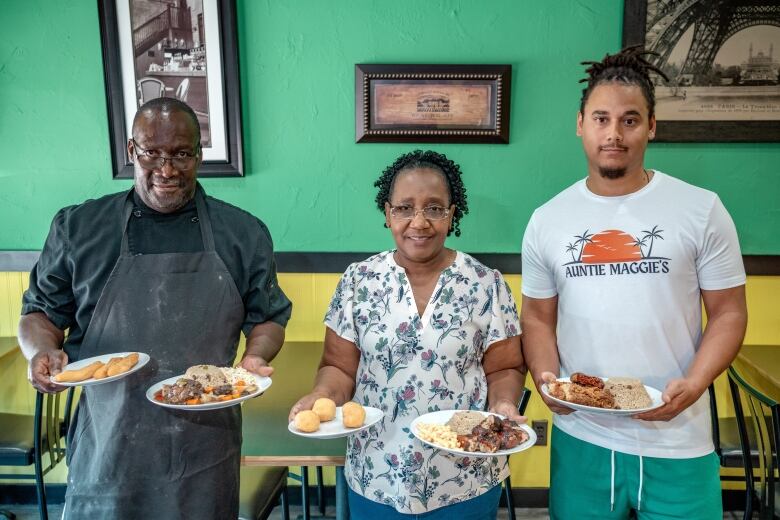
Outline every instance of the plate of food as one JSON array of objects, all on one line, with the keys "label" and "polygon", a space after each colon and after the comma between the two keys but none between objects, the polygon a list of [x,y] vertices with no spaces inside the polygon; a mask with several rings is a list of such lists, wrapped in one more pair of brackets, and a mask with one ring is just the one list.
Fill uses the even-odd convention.
[{"label": "plate of food", "polygon": [[70,363],[64,367],[63,371],[51,377],[51,381],[59,385],[68,387],[77,386],[91,386],[111,382],[125,377],[137,371],[149,362],[150,358],[147,354],[139,352],[120,352],[95,356]]},{"label": "plate of food", "polygon": [[616,377],[602,378],[577,372],[572,374],[569,378],[558,378],[555,382],[542,384],[542,391],[547,397],[560,404],[575,410],[586,412],[624,416],[629,416],[658,408],[664,404],[661,391],[652,387],[642,384],[640,379],[625,377]]},{"label": "plate of food", "polygon": [[384,414],[382,410],[372,407],[365,407],[354,401],[347,402],[341,407],[336,406],[333,400],[326,398],[320,398],[315,401],[312,410],[305,410],[297,413],[293,421],[288,424],[288,429],[291,433],[305,437],[321,439],[330,439],[342,437],[357,433],[370,427],[377,423],[383,418]]},{"label": "plate of food", "polygon": [[157,405],[169,408],[192,411],[218,409],[236,405],[244,401],[258,396],[270,387],[272,382],[270,378],[252,373],[240,367],[219,367],[212,365],[196,365],[187,369],[185,374],[169,378],[152,385],[146,392],[147,399]]},{"label": "plate of food", "polygon": [[425,414],[413,420],[410,427],[411,431],[416,438],[432,447],[457,455],[482,458],[509,455],[528,449],[536,443],[536,433],[528,425],[518,423],[501,415],[489,412],[469,410],[444,410]]}]

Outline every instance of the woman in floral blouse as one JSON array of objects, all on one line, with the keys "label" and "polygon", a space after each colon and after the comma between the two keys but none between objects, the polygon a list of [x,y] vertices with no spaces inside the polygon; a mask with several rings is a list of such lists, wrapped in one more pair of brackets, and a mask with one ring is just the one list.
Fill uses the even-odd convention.
[{"label": "woman in floral blouse", "polygon": [[416,151],[399,157],[374,184],[380,189],[376,200],[397,247],[349,266],[338,285],[325,318],[326,330],[324,353],[313,391],[294,405],[289,418],[302,409],[310,409],[317,398],[327,397],[340,404],[353,399],[364,405],[384,410],[382,423],[349,438],[345,475],[349,486],[349,505],[352,518],[407,518],[416,514],[428,518],[495,518],[502,482],[509,473],[507,457],[476,458],[458,457],[420,443],[409,431],[411,420],[430,411],[454,409],[489,410],[515,419],[525,374],[520,342],[520,327],[515,303],[501,274],[464,253],[446,248],[443,243],[451,231],[460,236],[459,221],[468,210],[459,166],[438,153]]}]

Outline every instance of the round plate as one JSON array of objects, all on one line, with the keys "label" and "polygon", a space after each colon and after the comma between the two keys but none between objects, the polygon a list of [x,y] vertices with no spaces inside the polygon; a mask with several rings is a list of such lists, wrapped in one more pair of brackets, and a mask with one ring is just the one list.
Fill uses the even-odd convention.
[{"label": "round plate", "polygon": [[357,433],[370,427],[377,423],[383,418],[384,414],[382,410],[372,407],[364,407],[366,413],[366,417],[363,426],[356,428],[346,428],[342,422],[342,407],[337,407],[335,416],[333,420],[325,422],[321,422],[319,430],[315,432],[307,433],[299,431],[291,421],[288,425],[288,430],[292,433],[299,436],[320,439],[330,439],[343,437]]},{"label": "round plate", "polygon": [[168,408],[191,411],[210,410],[224,408],[236,405],[246,400],[256,397],[266,391],[271,385],[273,381],[269,377],[252,374],[255,378],[255,383],[258,388],[255,392],[245,395],[235,399],[192,405],[182,405],[170,404],[158,401],[154,399],[154,394],[165,385],[169,385],[184,377],[184,375],[175,376],[161,381],[151,386],[146,392],[147,399],[156,405]]},{"label": "round plate", "polygon": [[[542,392],[550,399],[557,403],[577,411],[618,416],[631,416],[658,408],[664,405],[661,391],[652,387],[645,385],[644,386],[652,402],[651,406],[643,408],[633,409],[610,409],[594,407],[573,403],[553,397],[549,393],[547,383],[542,384]],[[558,378],[558,381],[565,382],[571,382],[567,376],[566,378]],[[601,380],[607,381],[608,377]]]},{"label": "round plate", "polygon": [[[410,429],[414,436],[422,442],[436,449],[457,455],[480,458],[504,456],[509,455],[523,451],[531,447],[535,444],[537,438],[536,434],[532,428],[525,424],[519,426],[528,434],[529,438],[522,443],[511,449],[499,450],[493,453],[464,451],[464,450],[446,448],[425,440],[420,437],[417,424],[421,423],[430,424],[445,424],[456,413],[468,410],[443,410],[441,411],[431,412],[418,417],[411,422]],[[483,416],[494,415],[504,420],[504,416],[490,412],[480,411]]]},{"label": "round plate", "polygon": [[[141,352],[137,352],[139,355],[139,359],[135,366],[126,372],[101,379],[90,378],[79,382],[59,382],[51,379],[52,383],[62,386],[68,387],[83,386],[91,386],[111,382],[125,377],[137,371],[149,362],[150,356]],[[120,352],[95,356],[70,363],[64,367],[63,371],[80,369],[97,361],[106,363],[115,357],[125,357],[135,352]]]}]

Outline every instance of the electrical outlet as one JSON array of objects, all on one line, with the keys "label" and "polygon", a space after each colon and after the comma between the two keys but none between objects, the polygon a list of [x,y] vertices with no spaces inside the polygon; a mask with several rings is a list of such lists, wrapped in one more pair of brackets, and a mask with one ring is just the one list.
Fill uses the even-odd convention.
[{"label": "electrical outlet", "polygon": [[535,445],[542,446],[547,446],[548,424],[548,420],[537,420],[531,422],[532,429],[536,432],[537,438]]}]

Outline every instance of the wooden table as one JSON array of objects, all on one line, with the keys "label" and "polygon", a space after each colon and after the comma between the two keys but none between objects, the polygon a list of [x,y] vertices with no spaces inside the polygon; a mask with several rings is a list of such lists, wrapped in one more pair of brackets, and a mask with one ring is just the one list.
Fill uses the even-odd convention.
[{"label": "wooden table", "polygon": [[757,390],[776,401],[780,401],[780,345],[743,345],[737,357],[732,364],[742,378]]},{"label": "wooden table", "polygon": [[272,386],[260,397],[246,401],[242,406],[243,426],[242,464],[249,466],[257,465],[276,466],[302,466],[302,493],[304,504],[304,519],[308,518],[308,479],[305,466],[336,466],[336,516],[341,520],[349,517],[346,499],[346,485],[343,474],[346,450],[346,438],[327,440],[313,440],[294,435],[288,431],[288,414],[293,404],[301,397],[311,391],[323,348],[322,342],[288,342],[283,347],[276,359],[271,363],[275,370],[272,376]]}]

